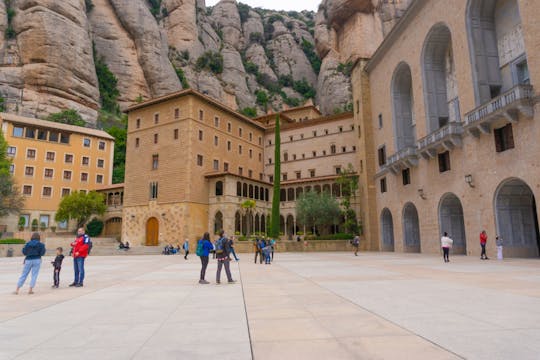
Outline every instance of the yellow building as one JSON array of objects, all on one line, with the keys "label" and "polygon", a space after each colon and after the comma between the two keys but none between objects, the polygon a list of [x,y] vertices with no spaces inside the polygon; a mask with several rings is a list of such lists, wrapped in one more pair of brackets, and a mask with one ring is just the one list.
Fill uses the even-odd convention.
[{"label": "yellow building", "polygon": [[[47,228],[55,226],[59,229],[67,229],[68,224],[57,224],[54,219],[57,208],[62,198],[74,191],[88,191],[111,183],[112,177],[114,146],[114,138],[103,131],[14,115],[0,112],[0,126],[8,145],[8,156],[12,161],[11,169],[16,183],[25,198],[25,204],[19,216],[26,219],[25,229],[29,229],[33,220],[37,219],[39,224],[44,223]],[[19,215],[12,215],[0,220],[11,231],[17,231]]]}]

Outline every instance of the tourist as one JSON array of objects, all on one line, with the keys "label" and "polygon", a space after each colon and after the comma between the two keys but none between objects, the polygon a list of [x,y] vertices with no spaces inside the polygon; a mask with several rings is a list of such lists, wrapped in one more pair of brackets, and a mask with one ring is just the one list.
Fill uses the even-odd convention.
[{"label": "tourist", "polygon": [[54,269],[53,277],[54,281],[54,286],[53,284],[52,288],[57,288],[59,287],[60,275],[61,268],[64,257],[63,252],[63,248],[59,246],[56,250],[56,255],[55,259],[51,264],[53,265]]},{"label": "tourist", "polygon": [[201,262],[201,267],[199,284],[209,284],[209,282],[205,280],[205,276],[207,267],[209,262],[209,256],[210,252],[214,248],[212,243],[210,240],[210,235],[207,231],[203,236],[203,238],[198,241],[197,248],[197,254],[200,258]]},{"label": "tourist", "polygon": [[262,249],[262,253],[265,259],[265,264],[271,264],[271,254],[272,248],[269,241],[268,245],[264,246]]},{"label": "tourist", "polygon": [[503,260],[503,240],[501,236],[496,236],[497,255],[497,257],[498,260]]},{"label": "tourist", "polygon": [[79,228],[77,232],[78,235],[75,241],[71,243],[73,257],[74,259],[74,282],[68,286],[73,287],[83,287],[85,272],[84,265],[85,259],[88,255],[89,245],[90,240],[88,236],[85,232],[84,228]]},{"label": "tourist", "polygon": [[355,256],[358,256],[359,247],[360,239],[358,235],[356,235],[352,241],[351,244],[353,245],[355,252]]},{"label": "tourist", "polygon": [[30,272],[32,273],[29,290],[28,294],[34,294],[33,289],[35,286],[39,272],[41,264],[41,257],[45,255],[46,250],[44,244],[40,242],[40,237],[39,233],[33,233],[29,242],[23,247],[22,252],[25,255],[23,271],[18,281],[16,290],[15,290],[14,294],[17,295],[20,289],[24,284]]},{"label": "tourist", "polygon": [[185,254],[184,259],[187,260],[187,256],[189,255],[189,240],[187,239],[186,238],[183,245],[183,249]]},{"label": "tourist", "polygon": [[485,230],[483,230],[480,235],[481,254],[481,259],[484,260],[489,260],[489,259],[486,254],[486,248],[487,238],[488,240],[487,234]]},{"label": "tourist", "polygon": [[443,259],[445,263],[450,261],[449,260],[449,252],[453,244],[453,240],[449,237],[448,236],[447,232],[444,232],[443,236],[441,238],[441,245],[443,252]]},{"label": "tourist", "polygon": [[229,244],[231,252],[235,260],[235,261],[239,261],[239,259],[236,254],[235,251],[234,246],[234,242],[235,238],[233,235],[229,241]]},{"label": "tourist", "polygon": [[271,249],[271,261],[273,261],[274,257],[275,246],[276,242],[275,239],[271,239],[270,243]]},{"label": "tourist", "polygon": [[257,237],[254,241],[253,246],[254,244],[254,250],[255,254],[254,261],[255,265],[257,262],[257,256],[259,256],[259,259],[262,264],[262,255],[260,245],[260,239],[258,238]]},{"label": "tourist", "polygon": [[215,244],[215,249],[216,257],[218,264],[216,275],[216,283],[220,285],[220,279],[222,267],[224,266],[227,277],[229,283],[233,283],[235,282],[232,278],[230,270],[230,257],[229,259],[230,251],[230,247],[229,242],[223,230],[221,230],[219,234],[219,238]]}]

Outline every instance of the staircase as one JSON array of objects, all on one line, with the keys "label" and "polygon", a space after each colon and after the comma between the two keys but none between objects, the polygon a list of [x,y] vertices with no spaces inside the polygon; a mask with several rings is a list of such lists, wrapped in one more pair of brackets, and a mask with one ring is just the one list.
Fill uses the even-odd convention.
[{"label": "staircase", "polygon": [[[161,254],[162,248],[158,246],[154,247],[140,246],[131,248],[127,251],[118,249],[118,241],[114,238],[103,238],[93,238],[92,241],[93,245],[90,256],[114,256],[137,255],[157,255]],[[64,256],[68,256],[70,249],[70,244],[73,239],[73,237],[61,239],[59,238],[47,240],[46,244],[48,256],[54,256],[56,252],[56,248],[60,246],[64,249]]]}]

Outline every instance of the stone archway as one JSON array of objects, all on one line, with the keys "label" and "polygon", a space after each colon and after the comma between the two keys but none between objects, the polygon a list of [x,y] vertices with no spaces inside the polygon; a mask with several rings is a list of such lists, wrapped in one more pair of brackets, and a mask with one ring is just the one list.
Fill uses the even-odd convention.
[{"label": "stone archway", "polygon": [[113,217],[105,221],[103,233],[106,236],[120,236],[122,232],[122,218],[120,217]]},{"label": "stone archway", "polygon": [[539,233],[537,211],[535,198],[531,189],[524,181],[515,178],[504,181],[497,190],[495,196],[495,206],[497,230],[498,234],[503,238],[505,253],[511,256],[530,257],[539,257]]},{"label": "stone archway", "polygon": [[152,217],[147,220],[146,227],[146,240],[145,245],[148,246],[158,246],[159,242],[159,222],[157,218],[153,217]]},{"label": "stone archway", "polygon": [[385,251],[392,251],[393,253],[395,247],[394,240],[393,218],[391,213],[389,209],[386,208],[382,210],[380,222],[381,224],[381,228],[382,250]]},{"label": "stone archway", "polygon": [[393,121],[396,146],[396,150],[398,151],[411,146],[415,146],[416,131],[413,119],[413,100],[412,81],[411,70],[408,64],[401,62],[394,71],[391,90],[393,111]]},{"label": "stone archway", "polygon": [[421,252],[420,230],[419,225],[418,213],[416,208],[413,203],[408,203],[404,205],[403,214],[403,226],[404,248],[404,252],[414,252],[418,253]]},{"label": "stone archway", "polygon": [[449,193],[442,196],[439,206],[439,228],[441,236],[444,232],[448,233],[450,238],[454,240],[452,251],[455,254],[467,254],[466,241],[466,237],[464,219],[462,204],[458,197],[454,193]]},{"label": "stone archway", "polygon": [[223,214],[219,211],[215,214],[214,221],[214,234],[218,233],[222,230],[224,229],[223,218]]}]

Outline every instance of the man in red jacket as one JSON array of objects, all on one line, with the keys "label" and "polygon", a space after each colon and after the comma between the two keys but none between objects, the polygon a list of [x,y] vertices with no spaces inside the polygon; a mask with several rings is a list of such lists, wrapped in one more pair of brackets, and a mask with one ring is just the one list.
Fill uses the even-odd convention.
[{"label": "man in red jacket", "polygon": [[488,238],[485,230],[483,230],[480,235],[481,254],[481,259],[484,260],[489,260],[489,259],[486,254],[486,248],[487,238]]},{"label": "man in red jacket", "polygon": [[88,236],[83,228],[79,228],[77,232],[78,235],[75,241],[71,244],[74,261],[74,282],[68,286],[75,287],[83,287],[83,283],[85,274],[84,265],[84,261],[88,254],[90,240]]}]

